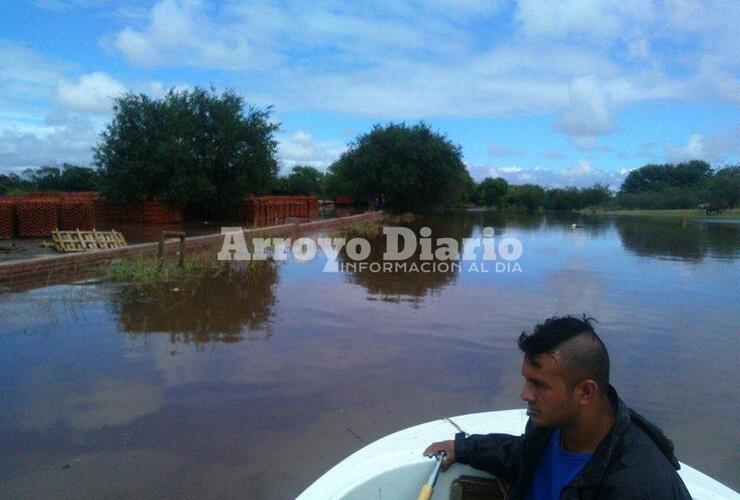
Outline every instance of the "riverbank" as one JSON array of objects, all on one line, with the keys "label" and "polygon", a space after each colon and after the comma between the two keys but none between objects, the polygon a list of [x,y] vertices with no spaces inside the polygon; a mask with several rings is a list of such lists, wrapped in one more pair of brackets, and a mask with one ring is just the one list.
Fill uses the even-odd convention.
[{"label": "riverbank", "polygon": [[579,213],[594,215],[608,215],[631,216],[662,216],[685,217],[709,217],[735,219],[740,219],[740,208],[735,208],[722,211],[722,212],[709,215],[703,210],[695,209],[651,209],[599,209],[589,208],[577,211]]},{"label": "riverbank", "polygon": [[[127,260],[136,259],[154,259],[158,254],[158,242],[152,242],[125,246],[120,248],[45,256],[29,259],[0,262],[0,291],[27,289],[55,284],[99,274],[102,267],[117,259]],[[296,236],[324,230],[334,230],[345,226],[383,219],[383,212],[379,211],[302,223],[291,223],[265,227],[244,229],[245,238],[258,237]],[[220,247],[223,242],[223,234],[217,233],[203,236],[187,237],[184,242],[185,258]],[[179,250],[179,241],[170,239],[164,243],[163,256],[170,259],[176,256]]]}]

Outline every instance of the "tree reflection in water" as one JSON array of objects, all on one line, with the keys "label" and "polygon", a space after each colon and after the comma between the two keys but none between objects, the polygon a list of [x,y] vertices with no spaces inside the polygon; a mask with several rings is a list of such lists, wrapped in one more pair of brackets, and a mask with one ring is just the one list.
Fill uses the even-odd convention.
[{"label": "tree reflection in water", "polygon": [[733,260],[737,258],[740,246],[740,224],[734,221],[716,222],[676,218],[651,217],[647,218],[637,217],[616,217],[615,224],[624,247],[638,255],[690,261],[699,261],[708,255],[716,258]]},{"label": "tree reflection in water", "polygon": [[141,334],[168,333],[172,343],[183,343],[234,342],[242,340],[268,340],[272,334],[269,322],[276,301],[274,292],[278,279],[277,265],[269,262],[246,267],[243,263],[234,263],[219,272],[176,284],[169,283],[146,286],[123,285],[117,293],[111,295],[113,309],[124,331],[136,336]]},{"label": "tree reflection in water", "polygon": [[[397,303],[407,302],[414,308],[419,308],[423,303],[425,297],[433,294],[452,283],[459,272],[453,265],[448,271],[433,269],[429,272],[376,272],[350,268],[346,274],[349,282],[358,284],[366,288],[368,293],[368,300],[378,300]],[[436,238],[452,238],[457,240],[461,255],[463,251],[462,239],[471,237],[475,223],[473,215],[456,213],[456,214],[419,217],[416,222],[404,226],[408,227],[416,234],[418,243],[420,227],[431,227],[432,251],[436,248]],[[363,262],[383,265],[383,254],[386,248],[386,237],[382,233],[372,243],[371,255]],[[421,249],[417,243],[416,253],[404,261],[408,267],[414,264],[419,268],[423,262],[420,257]],[[338,259],[342,264],[355,263],[342,251]]]}]

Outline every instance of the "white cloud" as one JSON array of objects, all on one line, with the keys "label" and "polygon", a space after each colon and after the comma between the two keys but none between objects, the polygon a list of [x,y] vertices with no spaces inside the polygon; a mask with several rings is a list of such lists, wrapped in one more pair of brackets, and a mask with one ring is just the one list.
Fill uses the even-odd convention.
[{"label": "white cloud", "polygon": [[0,109],[3,115],[16,114],[27,119],[33,116],[40,117],[45,111],[43,100],[50,96],[64,72],[70,69],[70,65],[43,57],[38,54],[19,45],[0,40],[0,60],[2,64],[0,68]]},{"label": "white cloud", "polygon": [[518,165],[501,166],[481,165],[469,165],[468,167],[474,179],[479,180],[485,177],[501,177],[511,184],[518,185],[528,183],[533,183],[541,186],[558,187],[564,187],[571,186],[584,187],[599,183],[607,185],[617,190],[625,177],[626,172],[615,172],[592,167],[589,161],[581,159],[576,164],[564,169],[548,169],[537,166],[533,167],[525,167]]},{"label": "white cloud", "polygon": [[55,99],[60,103],[75,111],[101,112],[105,113],[111,110],[114,98],[121,96],[127,90],[125,85],[104,72],[94,72],[82,75],[75,81],[63,81],[57,88]]},{"label": "white cloud", "polygon": [[695,160],[704,160],[717,166],[728,160],[731,156],[740,154],[740,127],[731,130],[717,133],[706,136],[701,134],[693,134],[688,138],[687,142],[684,146],[668,145],[666,148],[666,153],[670,161],[677,162]]},{"label": "white cloud", "polygon": [[[272,103],[281,111],[324,111],[371,117],[376,120],[505,115],[552,114],[559,117],[553,125],[579,149],[598,150],[598,137],[615,129],[615,116],[624,105],[655,99],[698,100],[740,104],[740,38],[736,34],[740,19],[740,3],[733,0],[565,0],[557,5],[535,0],[518,0],[512,17],[509,1],[439,0],[351,3],[328,1],[310,5],[290,0],[277,3],[261,0],[246,4],[232,0],[220,3],[191,0],[160,0],[146,8],[136,5],[128,14],[106,9],[122,27],[101,42],[138,66],[217,70],[218,83],[235,89],[258,107]],[[163,86],[117,80],[114,73],[97,85],[82,80],[95,68],[76,68],[44,58],[19,46],[0,41],[0,110],[0,129],[17,144],[28,132],[46,142],[52,133],[31,128],[43,126],[49,99],[86,113],[104,113],[109,90],[121,87],[161,94]],[[283,137],[284,165],[299,161],[329,163],[344,145],[304,144]],[[97,0],[45,0],[52,8],[95,7]],[[484,37],[479,30],[480,25],[493,26]],[[700,143],[711,154],[707,136]],[[493,148],[494,156],[507,151]]]},{"label": "white cloud", "polygon": [[[725,64],[726,58],[716,55],[706,55],[701,58],[698,72],[691,79],[690,84],[697,93],[702,91],[709,92],[737,105],[740,105],[740,80],[732,72],[732,68],[728,68]],[[740,45],[735,49],[740,51]]]},{"label": "white cloud", "polygon": [[316,142],[309,132],[301,131],[297,131],[290,135],[279,138],[278,156],[281,167],[282,173],[285,174],[295,165],[308,165],[323,170],[340,157],[343,152],[347,149],[346,145],[338,141],[332,141]]},{"label": "white cloud", "polygon": [[643,38],[638,38],[629,42],[627,47],[628,49],[628,55],[631,59],[644,60],[649,59],[649,44],[647,40]]},{"label": "white cloud", "polygon": [[[92,160],[91,148],[97,143],[100,132],[110,117],[112,98],[126,91],[128,86],[105,72],[84,73],[71,79],[68,74],[76,69],[72,65],[47,58],[21,46],[0,40],[0,150],[0,169],[5,171],[16,170],[22,167],[45,165],[59,165],[65,162],[88,166]],[[132,82],[130,89],[160,97],[164,90],[162,83],[151,81]]]},{"label": "white cloud", "polygon": [[132,61],[143,66],[193,66],[234,70],[262,67],[265,61],[270,58],[270,51],[267,45],[260,43],[262,39],[254,25],[241,30],[230,18],[236,11],[221,12],[222,20],[212,17],[208,4],[198,1],[176,0],[164,0],[159,2],[152,8],[147,26],[143,29],[128,27],[106,40],[106,44],[110,44]]},{"label": "white cloud", "polygon": [[519,0],[516,16],[526,34],[533,36],[563,37],[570,35],[591,35],[598,39],[606,39],[630,32],[635,25],[656,20],[654,2],[642,0],[563,0],[559,2],[543,2],[539,0]]},{"label": "white cloud", "polygon": [[595,141],[595,137],[612,131],[614,127],[608,94],[598,80],[593,77],[583,77],[572,80],[569,89],[569,102],[566,112],[554,125],[555,129],[574,137],[583,139],[580,146],[586,149],[593,147]]},{"label": "white cloud", "polygon": [[[601,94],[586,96],[590,111],[600,111],[607,95],[613,107],[644,99],[684,96],[688,88],[655,64],[630,67],[606,46],[584,42],[584,38],[567,39],[568,33],[615,33],[636,23],[640,26],[656,21],[655,8],[642,7],[643,2],[578,2],[551,15],[541,3],[521,2],[519,9],[520,24],[502,23],[502,32],[481,41],[462,22],[492,18],[501,13],[502,2],[487,3],[474,0],[457,5],[451,15],[447,0],[431,0],[422,8],[411,2],[367,4],[319,3],[306,12],[305,5],[290,2],[279,4],[257,2],[248,6],[233,3],[217,6],[208,3],[162,0],[153,7],[146,22],[124,28],[107,41],[131,61],[142,66],[174,65],[227,70],[239,75],[239,91],[285,110],[323,110],[386,118],[412,119],[439,116],[482,116],[494,114],[555,112],[568,106],[569,94],[584,76],[591,74]],[[651,38],[640,30],[628,32],[624,42],[634,56],[645,56]],[[517,36],[520,28],[526,33],[539,25],[563,34],[563,39]],[[562,123],[569,129],[583,128],[577,109]],[[610,127],[609,114],[601,115],[596,131]]]},{"label": "white cloud", "polygon": [[592,174],[592,170],[590,162],[586,160],[579,160],[577,164],[569,168],[565,169],[561,171],[561,175],[568,177],[583,177]]},{"label": "white cloud", "polygon": [[92,147],[98,140],[101,123],[95,123],[90,118],[80,114],[57,110],[49,113],[42,124],[33,126],[6,128],[0,131],[0,170],[12,170],[22,166],[35,166],[48,165],[57,166],[65,162],[80,165],[89,165],[92,160]]}]

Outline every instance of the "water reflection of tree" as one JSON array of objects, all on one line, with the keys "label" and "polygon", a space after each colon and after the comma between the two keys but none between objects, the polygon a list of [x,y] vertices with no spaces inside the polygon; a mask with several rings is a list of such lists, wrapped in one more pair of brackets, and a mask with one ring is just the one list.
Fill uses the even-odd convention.
[{"label": "water reflection of tree", "polygon": [[[381,300],[387,302],[408,302],[415,308],[420,307],[425,297],[438,291],[453,282],[458,273],[454,266],[449,266],[449,270],[433,269],[429,272],[374,272],[349,269],[347,275],[350,282],[361,285],[367,289],[369,300]],[[472,236],[475,216],[459,214],[446,214],[422,217],[408,226],[419,237],[419,228],[426,226],[432,229],[431,240],[435,243],[437,238],[452,238],[457,240],[461,255],[463,250],[462,239]],[[369,265],[373,263],[383,264],[383,254],[386,248],[386,238],[382,234],[373,241],[370,256],[364,261]],[[419,270],[423,262],[420,257],[421,250],[418,244],[416,253],[404,262],[409,269],[415,265]],[[355,263],[342,252],[339,256],[340,263]],[[432,251],[437,247],[433,244]]]},{"label": "water reflection of tree", "polygon": [[118,293],[112,294],[113,308],[123,329],[134,335],[156,333],[168,333],[172,342],[197,343],[216,342],[230,342],[271,337],[268,321],[275,303],[274,289],[277,283],[278,273],[275,265],[265,263],[249,270],[236,267],[178,284],[161,284],[146,286],[122,286]]},{"label": "water reflection of tree", "polygon": [[693,261],[698,261],[709,255],[719,258],[736,259],[740,246],[740,224],[729,222],[716,223],[674,218],[656,218],[618,217],[615,222],[621,241],[625,248],[641,256],[654,256]]}]

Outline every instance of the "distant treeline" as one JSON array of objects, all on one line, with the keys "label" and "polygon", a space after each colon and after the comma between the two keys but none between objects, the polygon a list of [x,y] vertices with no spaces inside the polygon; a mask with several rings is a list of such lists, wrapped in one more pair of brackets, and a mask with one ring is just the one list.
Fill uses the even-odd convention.
[{"label": "distant treeline", "polygon": [[478,184],[472,201],[478,205],[532,211],[540,209],[561,210],[578,210],[590,207],[635,209],[676,209],[695,208],[701,204],[710,204],[719,208],[735,208],[740,201],[740,166],[730,166],[714,170],[705,161],[691,161],[687,163],[655,165],[647,165],[629,172],[617,193],[612,193],[608,186],[597,184],[589,187],[545,188],[534,184],[510,185],[501,178],[486,178]]},{"label": "distant treeline", "polygon": [[[512,185],[502,178],[486,178],[478,183],[468,180],[453,205],[471,205],[529,212],[540,210],[579,210],[592,207],[611,209],[671,209],[694,208],[705,202],[724,208],[736,207],[740,202],[740,166],[730,166],[715,170],[701,160],[686,163],[658,165],[648,165],[630,172],[618,192],[614,193],[606,185],[597,184],[587,187],[548,188],[532,184]],[[65,164],[62,168],[52,167],[28,169],[21,174],[0,174],[0,194],[19,194],[35,191],[87,191],[100,189],[100,171],[91,168]],[[338,194],[357,193],[351,186],[342,186],[336,167],[325,173],[312,166],[297,165],[286,176],[275,176],[264,191],[272,194],[313,195],[322,198],[332,198]],[[412,209],[418,202],[403,205],[405,209]],[[387,201],[389,196],[381,191]],[[363,202],[362,193],[358,201]]]},{"label": "distant treeline", "polygon": [[36,191],[73,191],[100,190],[109,200],[130,204],[148,200],[178,201],[191,213],[226,218],[234,214],[240,200],[249,194],[310,194],[329,199],[342,194],[362,204],[372,204],[382,198],[386,209],[393,211],[422,211],[473,205],[525,211],[548,210],[575,210],[591,207],[659,209],[692,208],[705,202],[720,207],[736,207],[740,199],[740,166],[732,166],[714,170],[704,161],[645,166],[630,172],[617,192],[602,184],[581,188],[572,187],[556,188],[531,184],[511,185],[501,178],[487,178],[475,183],[463,162],[462,148],[423,122],[413,125],[393,123],[374,126],[369,132],[358,135],[340,157],[323,172],[310,165],[295,165],[287,175],[279,176],[276,133],[281,126],[271,119],[271,108],[255,109],[236,93],[195,88],[179,91],[172,89],[163,97],[157,99],[141,94],[127,94],[115,100],[114,115],[94,149],[94,168],[69,165],[29,169],[21,174],[0,174],[0,195]]},{"label": "distant treeline", "polygon": [[93,191],[99,189],[100,174],[96,169],[68,164],[64,163],[61,168],[47,166],[35,169],[27,168],[21,175],[14,173],[4,174],[0,173],[0,195],[24,194],[29,192],[42,191]]}]

